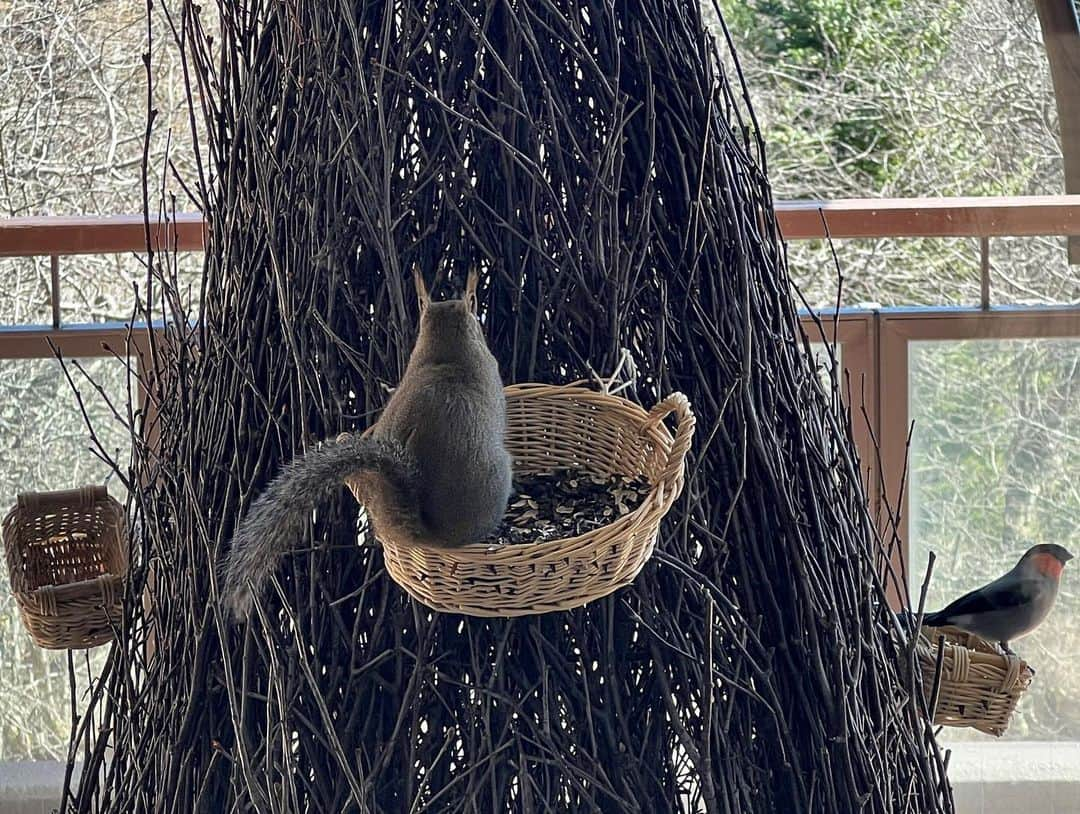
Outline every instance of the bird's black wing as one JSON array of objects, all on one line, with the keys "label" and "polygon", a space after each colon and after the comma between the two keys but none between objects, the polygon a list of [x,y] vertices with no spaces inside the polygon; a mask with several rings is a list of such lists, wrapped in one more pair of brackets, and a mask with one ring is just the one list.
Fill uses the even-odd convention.
[{"label": "bird's black wing", "polygon": [[1010,573],[981,588],[972,591],[955,600],[939,612],[925,615],[924,621],[931,626],[945,624],[951,619],[962,615],[983,613],[1020,606],[1031,602],[1038,594],[1043,586],[1043,581],[1036,579],[1021,579]]}]

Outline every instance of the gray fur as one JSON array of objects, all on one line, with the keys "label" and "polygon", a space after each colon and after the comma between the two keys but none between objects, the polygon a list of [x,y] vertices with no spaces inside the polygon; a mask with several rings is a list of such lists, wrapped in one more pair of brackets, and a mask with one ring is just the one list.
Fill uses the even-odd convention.
[{"label": "gray fur", "polygon": [[349,436],[340,443],[327,443],[288,464],[261,495],[236,530],[220,579],[222,600],[238,620],[248,617],[255,593],[260,595],[282,556],[297,542],[312,511],[350,478],[355,478],[376,532],[396,539],[450,547],[478,541],[492,533],[504,514],[511,487],[511,459],[505,447],[506,403],[496,361],[488,348],[475,315],[475,276],[470,275],[466,299],[431,303],[420,279],[416,278],[421,311],[420,333],[401,381],[369,437]]}]

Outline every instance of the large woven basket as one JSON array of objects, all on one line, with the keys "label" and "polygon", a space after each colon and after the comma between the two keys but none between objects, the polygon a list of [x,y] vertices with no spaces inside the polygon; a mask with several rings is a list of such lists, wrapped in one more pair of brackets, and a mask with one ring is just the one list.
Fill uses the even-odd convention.
[{"label": "large woven basket", "polygon": [[934,714],[934,724],[956,727],[968,727],[996,736],[1004,734],[1021,695],[1028,689],[1034,674],[1030,667],[1019,657],[1002,653],[997,646],[971,633],[952,627],[923,628],[917,652],[924,685],[929,693],[932,686],[940,644],[943,651],[941,676],[937,704]]},{"label": "large woven basket", "polygon": [[[454,548],[427,547],[381,537],[387,568],[392,578],[411,595],[432,609],[483,617],[513,617],[576,608],[631,583],[653,552],[661,521],[683,489],[685,460],[694,431],[695,419],[686,396],[675,392],[647,412],[628,400],[575,385],[520,384],[507,387],[508,419],[507,446],[513,458],[515,474],[539,474],[567,468],[597,475],[645,476],[652,488],[636,509],[593,531],[571,538],[495,546],[481,543]],[[673,434],[662,422],[672,413],[677,423]]]},{"label": "large woven basket", "polygon": [[37,645],[51,649],[77,649],[98,646],[113,638],[114,624],[120,617],[124,583],[128,569],[128,541],[124,514],[120,505],[108,495],[104,487],[95,486],[65,491],[22,494],[3,522],[3,538],[10,581],[24,624]]}]

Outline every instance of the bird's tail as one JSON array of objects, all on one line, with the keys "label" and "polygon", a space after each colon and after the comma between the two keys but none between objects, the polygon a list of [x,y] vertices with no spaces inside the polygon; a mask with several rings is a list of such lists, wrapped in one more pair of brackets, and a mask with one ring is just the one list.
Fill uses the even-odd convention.
[{"label": "bird's tail", "polygon": [[337,442],[327,443],[286,465],[255,502],[236,529],[225,560],[219,572],[219,584],[222,601],[237,619],[248,617],[255,594],[261,594],[282,556],[296,544],[314,508],[334,494],[349,476],[363,472],[371,472],[380,476],[385,497],[402,512],[415,514],[417,509],[415,468],[404,448],[392,439],[347,435]]},{"label": "bird's tail", "polygon": [[948,621],[942,612],[924,613],[922,622],[924,626],[933,627],[939,627],[947,625]]}]

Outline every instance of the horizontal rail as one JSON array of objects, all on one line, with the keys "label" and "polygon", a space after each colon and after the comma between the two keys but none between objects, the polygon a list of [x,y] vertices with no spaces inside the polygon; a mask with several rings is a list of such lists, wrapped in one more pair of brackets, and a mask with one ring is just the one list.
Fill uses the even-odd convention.
[{"label": "horizontal rail", "polygon": [[[114,215],[110,216],[52,216],[0,219],[0,256],[57,256],[87,254],[109,254],[145,251],[147,243],[147,228],[142,215]],[[202,216],[197,213],[181,213],[167,223],[152,221],[148,227],[155,251],[173,247],[180,251],[201,251],[204,245],[204,226]]]},{"label": "horizontal rail", "polygon": [[[775,208],[781,235],[788,240],[835,238],[1052,236],[1080,236],[1080,195],[884,199],[795,200],[776,201]],[[103,254],[145,251],[146,238],[143,215],[116,215],[112,216],[39,217],[0,219],[0,256],[51,256],[75,254]],[[180,213],[166,225],[153,221],[150,232],[157,250],[170,245],[182,251],[199,251],[204,247],[205,227],[199,213]]]},{"label": "horizontal rail", "polygon": [[950,237],[1061,236],[1080,235],[1080,195],[1057,196],[922,198],[900,199],[844,199],[829,201],[776,201],[775,208],[782,236],[788,240],[823,238]]},{"label": "horizontal rail", "polygon": [[1058,304],[1011,305],[997,305],[985,310],[980,307],[957,305],[918,305],[884,306],[876,304],[863,304],[836,308],[809,309],[801,306],[797,311],[799,318],[812,320],[816,317],[823,322],[831,322],[835,315],[839,320],[850,319],[860,319],[876,315],[888,318],[921,319],[957,319],[990,315],[1003,319],[1046,315],[1053,319],[1063,315],[1080,317],[1080,304],[1062,303]]},{"label": "horizontal rail", "polygon": [[[66,357],[87,357],[124,355],[132,348],[138,348],[146,344],[147,324],[137,324],[133,327],[123,323],[99,323],[74,325],[56,328],[47,326],[0,326],[0,360],[46,358],[54,356],[54,349]],[[154,324],[154,329],[160,330],[161,324]]]}]

